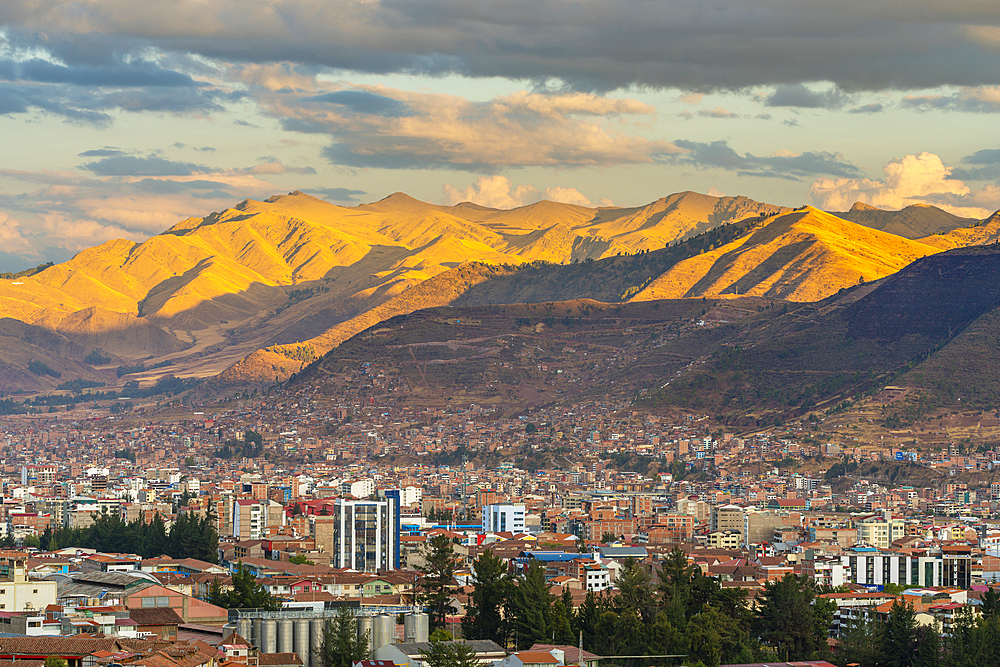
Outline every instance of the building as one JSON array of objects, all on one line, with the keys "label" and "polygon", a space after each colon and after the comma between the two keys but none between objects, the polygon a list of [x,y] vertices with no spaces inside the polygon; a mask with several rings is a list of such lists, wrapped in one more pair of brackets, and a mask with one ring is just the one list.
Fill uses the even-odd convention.
[{"label": "building", "polygon": [[484,533],[495,532],[501,532],[522,533],[526,531],[525,520],[525,506],[509,504],[491,504],[483,507],[482,514],[482,527]]},{"label": "building", "polygon": [[26,561],[27,555],[15,553],[11,554],[0,555],[0,612],[34,611],[46,609],[48,605],[55,604],[57,599],[57,586],[55,581],[31,580],[27,579]]},{"label": "building", "polygon": [[873,515],[862,518],[856,525],[857,536],[856,543],[887,550],[892,542],[905,536],[905,523],[903,517],[892,517],[890,511],[882,515]]},{"label": "building", "polygon": [[317,547],[330,554],[331,567],[349,568],[365,572],[398,569],[400,544],[398,491],[385,493],[386,498],[374,500],[354,500],[336,499],[329,517],[316,517],[316,521],[312,524]]},{"label": "building", "polygon": [[265,530],[266,526],[279,526],[285,524],[285,515],[283,505],[272,500],[258,499],[239,499],[233,502],[232,518],[232,536],[242,540],[263,538],[266,534]]}]

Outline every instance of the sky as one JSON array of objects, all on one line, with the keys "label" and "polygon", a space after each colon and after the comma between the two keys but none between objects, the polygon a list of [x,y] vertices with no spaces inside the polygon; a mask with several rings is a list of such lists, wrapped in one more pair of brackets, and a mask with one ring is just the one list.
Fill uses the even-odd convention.
[{"label": "sky", "polygon": [[207,215],[240,202],[298,190],[350,207],[401,191],[427,202],[450,204],[465,200],[507,209],[545,199],[595,206],[638,206],[679,191],[745,196],[774,204],[848,210],[856,200],[892,210],[915,204],[932,204],[966,217],[983,218],[1000,208],[1000,4],[993,1],[883,0],[315,0],[34,0],[0,3],[0,270],[17,270],[46,261],[63,261],[82,249],[116,238],[143,240],[188,217]]}]

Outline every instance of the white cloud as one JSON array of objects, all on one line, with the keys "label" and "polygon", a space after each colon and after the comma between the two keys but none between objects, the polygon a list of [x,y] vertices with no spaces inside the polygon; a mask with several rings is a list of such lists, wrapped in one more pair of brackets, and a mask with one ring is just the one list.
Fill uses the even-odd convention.
[{"label": "white cloud", "polygon": [[934,205],[958,215],[983,218],[990,214],[1000,202],[997,187],[988,187],[975,192],[962,181],[951,178],[952,168],[945,166],[938,155],[924,152],[895,159],[884,166],[885,180],[862,178],[822,178],[815,181],[810,189],[813,200],[818,206],[827,210],[847,210],[857,201],[888,209],[900,209],[913,204],[927,204]]},{"label": "white cloud", "polygon": [[[545,200],[591,207],[593,203],[575,188],[556,186],[540,190],[530,185],[523,184],[515,186],[508,177],[500,175],[482,176],[473,184],[461,189],[447,183],[443,186],[444,204],[453,205],[467,201],[491,208],[510,209]],[[611,205],[609,200],[602,200],[602,205]]]}]

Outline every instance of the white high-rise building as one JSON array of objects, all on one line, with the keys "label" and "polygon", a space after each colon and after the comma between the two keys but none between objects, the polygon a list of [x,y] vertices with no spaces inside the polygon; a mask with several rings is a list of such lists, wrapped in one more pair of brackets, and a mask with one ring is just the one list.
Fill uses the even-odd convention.
[{"label": "white high-rise building", "polygon": [[522,533],[526,532],[525,521],[525,506],[510,504],[495,504],[483,506],[482,519],[483,532],[501,532]]},{"label": "white high-rise building", "polygon": [[399,491],[386,491],[383,498],[376,500],[351,500],[337,499],[332,512],[331,563],[332,567],[349,568],[363,572],[398,569],[400,544],[399,529]]}]

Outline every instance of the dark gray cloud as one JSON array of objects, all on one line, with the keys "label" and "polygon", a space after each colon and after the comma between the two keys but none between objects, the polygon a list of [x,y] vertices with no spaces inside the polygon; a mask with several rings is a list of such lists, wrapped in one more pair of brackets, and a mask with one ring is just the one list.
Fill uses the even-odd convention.
[{"label": "dark gray cloud", "polygon": [[0,20],[17,44],[40,44],[52,50],[68,66],[105,66],[123,51],[140,55],[147,46],[172,54],[193,54],[234,62],[295,62],[356,72],[502,77],[544,83],[555,79],[576,89],[609,90],[635,85],[705,91],[826,81],[844,91],[929,89],[944,85],[975,86],[1000,84],[1000,50],[996,49],[1000,10],[996,3],[966,0],[945,3],[915,0],[902,8],[895,4],[855,0],[803,3],[799,0],[736,0],[711,6],[687,0],[583,0],[568,5],[560,0],[398,0],[346,4],[301,0],[262,6],[252,12],[235,0],[207,3],[183,0],[157,6],[97,1],[84,4],[38,1],[0,4]]},{"label": "dark gray cloud", "polygon": [[966,181],[970,180],[987,181],[1000,180],[1000,149],[984,149],[965,157],[961,161],[961,166],[954,167],[948,177],[949,179]]},{"label": "dark gray cloud", "polygon": [[205,180],[179,181],[165,180],[154,178],[148,178],[137,182],[132,186],[137,190],[154,194],[178,194],[191,191],[204,191],[208,190],[216,192],[229,189],[229,185],[217,181]]},{"label": "dark gray cloud", "polygon": [[107,147],[102,149],[93,149],[82,152],[77,155],[80,157],[113,157],[127,154],[125,152],[119,149]]},{"label": "dark gray cloud", "polygon": [[765,106],[774,107],[823,108],[830,109],[840,108],[845,104],[847,96],[841,91],[836,89],[821,91],[813,90],[800,83],[779,85],[776,90],[764,100]]},{"label": "dark gray cloud", "polygon": [[97,66],[85,65],[63,66],[39,58],[13,64],[13,79],[38,83],[70,84],[81,86],[122,87],[195,87],[199,85],[188,75],[164,69],[150,62],[124,63],[116,63],[109,66]]},{"label": "dark gray cloud", "polygon": [[311,188],[306,191],[307,193],[320,195],[325,199],[332,202],[338,202],[359,203],[360,201],[357,196],[369,194],[365,191],[345,188]]},{"label": "dark gray cloud", "polygon": [[127,156],[115,156],[84,164],[83,167],[100,176],[184,176],[209,171],[208,168],[190,163],[173,161],[154,156],[145,157]]},{"label": "dark gray cloud", "polygon": [[398,117],[412,115],[413,111],[405,104],[397,100],[365,91],[355,90],[342,90],[305,98],[301,101],[333,104],[343,107],[356,113],[389,117]]},{"label": "dark gray cloud", "polygon": [[730,147],[726,141],[719,141],[706,143],[683,140],[676,140],[675,144],[686,152],[661,158],[661,161],[689,164],[699,168],[719,168],[729,171],[733,171],[741,175],[795,180],[822,175],[845,177],[859,177],[862,171],[839,155],[824,152],[809,152],[788,156],[756,156],[749,153],[741,155]]},{"label": "dark gray cloud", "polygon": [[855,114],[872,114],[879,113],[885,110],[885,106],[880,103],[871,103],[850,109],[848,113]]}]

